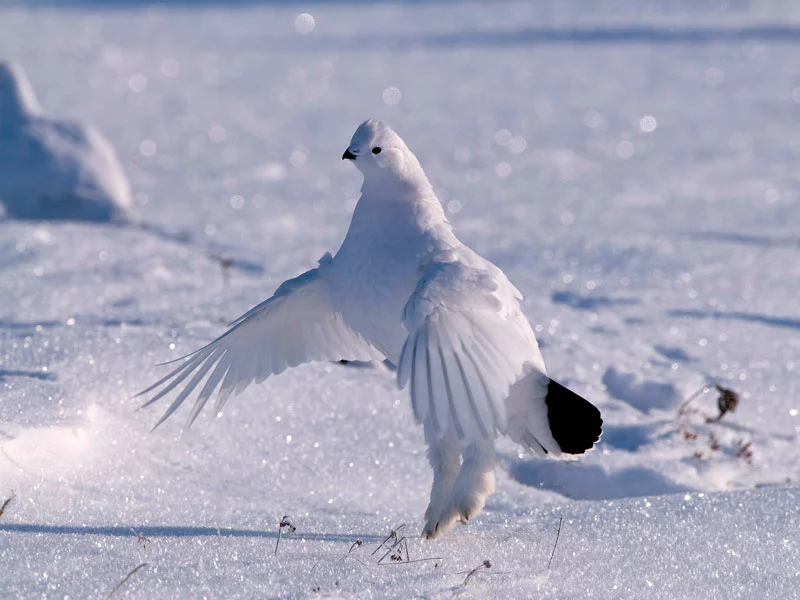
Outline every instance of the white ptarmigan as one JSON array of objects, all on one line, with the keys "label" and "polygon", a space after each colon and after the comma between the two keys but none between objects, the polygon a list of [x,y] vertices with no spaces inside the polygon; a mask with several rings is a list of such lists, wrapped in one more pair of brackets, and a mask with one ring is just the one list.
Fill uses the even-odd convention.
[{"label": "white ptarmigan", "polygon": [[151,404],[190,378],[156,426],[170,416],[205,379],[187,420],[190,425],[217,389],[216,412],[232,394],[303,362],[387,359],[397,366],[397,383],[402,388],[409,387],[414,415],[423,428],[434,479],[423,534],[433,538],[476,515],[495,488],[495,438],[500,433],[539,455],[582,454],[600,438],[602,422],[599,411],[588,402],[549,378],[534,334],[518,303],[522,296],[500,269],[458,241],[417,158],[389,126],[372,119],[359,126],[342,158],[352,161],[365,177],[348,232],[336,255],[325,254],[316,268],[282,284],[272,296],[236,320],[224,335],[186,357],[181,365],[141,394],[163,387],[146,405]]},{"label": "white ptarmigan", "polygon": [[53,219],[103,221],[123,220],[131,206],[131,195],[129,183],[112,145],[99,131],[83,123],[54,119],[44,115],[23,68],[18,64],[0,61],[0,201],[8,217],[23,219]]}]

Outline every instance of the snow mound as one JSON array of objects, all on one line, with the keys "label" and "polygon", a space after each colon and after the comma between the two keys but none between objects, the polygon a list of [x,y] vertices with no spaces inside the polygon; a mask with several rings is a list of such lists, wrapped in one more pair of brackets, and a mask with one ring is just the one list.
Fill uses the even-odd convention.
[{"label": "snow mound", "polygon": [[0,61],[0,200],[8,217],[23,219],[82,220],[101,222],[119,220],[127,216],[132,203],[129,182],[112,145],[99,131],[83,123],[54,119],[44,115],[25,72],[19,64]]},{"label": "snow mound", "polygon": [[648,412],[653,409],[668,409],[676,405],[681,399],[680,392],[673,383],[648,380],[638,373],[630,373],[619,371],[613,367],[609,367],[604,373],[602,381],[606,387],[609,395],[625,402],[641,411]]}]

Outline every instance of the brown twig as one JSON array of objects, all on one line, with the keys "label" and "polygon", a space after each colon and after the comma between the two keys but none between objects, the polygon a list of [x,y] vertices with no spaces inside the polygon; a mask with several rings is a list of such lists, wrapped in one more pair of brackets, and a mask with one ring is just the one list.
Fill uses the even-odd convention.
[{"label": "brown twig", "polygon": [[[392,529],[390,533],[371,554],[373,557],[379,551],[385,547],[386,551],[377,561],[376,565],[385,566],[403,564],[409,564],[432,561],[438,566],[443,561],[443,557],[429,557],[411,560],[408,545],[408,540],[406,536],[400,537],[398,533],[406,526],[402,524],[395,529]],[[395,541],[389,545],[389,540]],[[389,561],[386,561],[388,556]],[[405,551],[405,558],[403,554]]]},{"label": "brown twig", "polygon": [[375,555],[380,549],[384,547],[390,539],[398,540],[398,532],[404,528],[405,524],[404,523],[395,528],[391,529],[391,532],[371,554],[371,555]]},{"label": "brown twig", "polygon": [[15,494],[12,492],[11,496],[5,500],[0,508],[0,518],[3,516],[6,511],[11,505],[15,499]]},{"label": "brown twig", "polygon": [[687,398],[680,406],[678,410],[678,416],[679,418],[683,416],[691,403],[696,399],[707,392],[711,387],[707,385],[706,384]]},{"label": "brown twig", "polygon": [[148,565],[145,563],[141,563],[128,573],[111,591],[107,596],[106,600],[110,600],[119,589],[121,589],[128,580],[140,570]]},{"label": "brown twig", "polygon": [[471,578],[481,571],[483,569],[488,569],[492,568],[492,564],[490,560],[485,560],[479,565],[473,569],[466,573],[466,577],[464,581],[463,586],[467,586]]},{"label": "brown twig", "polygon": [[729,412],[734,412],[738,406],[740,399],[738,394],[734,391],[730,389],[715,385],[715,387],[720,394],[717,400],[717,406],[720,413],[715,417],[706,419],[706,423],[713,423],[719,421],[723,416]]},{"label": "brown twig", "polygon": [[[363,546],[363,541],[358,537],[351,545],[348,551],[340,556],[336,562],[336,564],[340,563],[346,558],[355,550]],[[316,569],[316,568],[326,559],[322,558],[315,563],[310,572],[313,573]]]},{"label": "brown twig", "polygon": [[563,519],[563,512],[560,516],[557,532],[556,538],[554,544],[549,561],[548,560],[547,570],[549,570],[556,551],[562,527]]},{"label": "brown twig", "polygon": [[209,251],[206,256],[215,261],[220,265],[223,281],[223,289],[227,289],[229,287],[230,279],[230,272],[234,262],[232,257],[224,255],[218,255]]},{"label": "brown twig", "polygon": [[[380,558],[377,562],[377,564],[381,565],[388,555],[392,561],[396,563],[403,562],[410,562],[410,557],[408,554],[407,538],[404,536],[398,539],[395,535],[395,541]],[[406,552],[406,560],[403,559],[403,551],[404,547]]]},{"label": "brown twig", "polygon": [[289,530],[289,533],[293,533],[296,531],[296,527],[289,521],[289,517],[286,515],[284,515],[281,520],[279,524],[278,533],[274,554],[277,555],[279,544],[281,540],[282,536],[283,529],[286,528]]},{"label": "brown twig", "polygon": [[141,544],[145,552],[147,549],[147,544],[152,541],[142,533],[137,531],[133,528],[129,528],[132,533],[137,537],[137,542]]},{"label": "brown twig", "polygon": [[741,439],[737,441],[737,450],[736,454],[737,458],[741,458],[749,465],[753,465],[752,458],[753,460],[752,442]]},{"label": "brown twig", "polygon": [[401,560],[393,562],[376,563],[380,566],[388,566],[405,565],[424,562],[434,561],[434,566],[439,567],[441,563],[435,561],[443,561],[443,557],[426,557],[428,558],[423,558],[411,560]]},{"label": "brown twig", "polygon": [[734,412],[738,406],[740,399],[738,393],[728,388],[723,387],[717,384],[712,385],[705,385],[685,400],[680,406],[678,410],[678,419],[682,418],[688,411],[689,406],[693,401],[713,388],[715,388],[719,394],[717,401],[718,415],[714,417],[706,417],[705,421],[710,424],[719,421],[723,416],[729,412]]}]

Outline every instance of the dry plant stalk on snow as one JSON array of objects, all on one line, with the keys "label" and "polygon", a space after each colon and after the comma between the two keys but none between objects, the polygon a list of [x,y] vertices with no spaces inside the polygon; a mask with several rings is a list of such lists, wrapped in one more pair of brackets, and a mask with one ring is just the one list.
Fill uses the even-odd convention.
[{"label": "dry plant stalk on snow", "polygon": [[288,533],[293,533],[296,531],[296,527],[289,521],[288,515],[284,515],[279,523],[278,532],[274,554],[277,555],[279,546],[283,533],[284,528],[288,529]]},{"label": "dry plant stalk on snow", "polygon": [[[691,406],[693,402],[712,389],[716,389],[718,396],[716,400],[717,416],[703,415],[703,424],[710,425],[719,423],[724,416],[735,411],[740,404],[740,395],[735,391],[717,384],[704,386],[692,394],[680,405],[677,415],[678,421],[677,432],[685,442],[694,442],[700,439],[701,435],[691,425],[689,420],[692,415],[702,414],[700,410]],[[696,450],[693,455],[698,460],[708,460],[724,448],[719,436],[713,431],[708,431],[705,441],[707,446],[708,453],[701,449]],[[744,439],[740,439],[735,442],[733,447],[728,446],[729,451],[752,467],[753,459],[752,442]]]},{"label": "dry plant stalk on snow", "polygon": [[0,508],[0,519],[4,515],[6,511],[12,504],[15,499],[15,495],[12,491],[12,494],[5,500]]},{"label": "dry plant stalk on snow", "polygon": [[148,563],[141,563],[129,572],[111,591],[106,598],[106,600],[110,600],[136,573],[148,565]]}]

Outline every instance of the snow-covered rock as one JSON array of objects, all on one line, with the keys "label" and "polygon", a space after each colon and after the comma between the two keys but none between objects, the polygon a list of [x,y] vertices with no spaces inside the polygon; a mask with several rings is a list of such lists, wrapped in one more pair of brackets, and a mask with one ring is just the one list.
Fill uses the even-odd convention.
[{"label": "snow-covered rock", "polygon": [[0,203],[9,217],[23,219],[55,219],[101,221],[118,220],[126,216],[131,205],[131,195],[128,180],[112,145],[99,131],[84,123],[50,118],[43,113],[30,82],[21,65],[0,61]]}]

